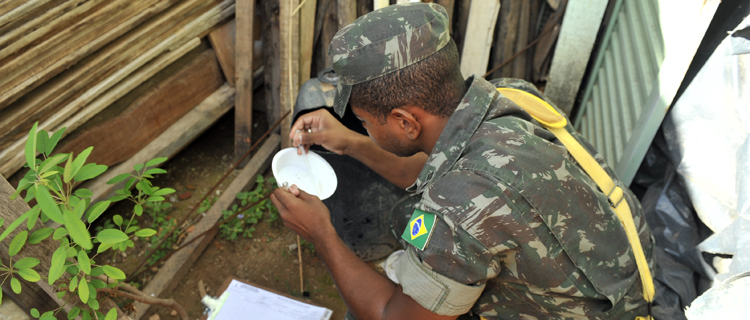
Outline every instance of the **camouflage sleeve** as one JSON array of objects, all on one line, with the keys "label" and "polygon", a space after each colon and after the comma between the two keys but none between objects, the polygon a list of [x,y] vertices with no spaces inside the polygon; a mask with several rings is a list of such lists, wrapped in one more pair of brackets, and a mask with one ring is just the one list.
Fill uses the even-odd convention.
[{"label": "camouflage sleeve", "polygon": [[434,183],[426,190],[418,207],[422,211],[438,214],[438,218],[429,242],[422,252],[414,247],[409,247],[407,255],[399,262],[397,274],[405,293],[426,308],[441,315],[452,315],[463,314],[469,311],[481,294],[487,281],[497,276],[501,267],[497,254],[518,247],[511,233],[502,231],[503,216],[510,208],[506,203],[510,201],[504,193],[502,187],[474,172],[463,170],[451,172]]}]

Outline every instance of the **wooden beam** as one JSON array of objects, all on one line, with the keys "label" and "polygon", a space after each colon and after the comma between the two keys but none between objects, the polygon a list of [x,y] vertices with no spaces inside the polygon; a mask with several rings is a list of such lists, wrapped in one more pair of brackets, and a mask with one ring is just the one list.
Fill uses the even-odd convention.
[{"label": "wooden beam", "polygon": [[[492,67],[500,65],[507,59],[514,55],[515,44],[518,32],[518,21],[520,13],[521,0],[502,0],[502,4],[497,26],[498,30],[495,34],[495,49],[491,65]],[[510,77],[512,72],[512,66],[505,66],[492,74],[490,78]]]},{"label": "wooden beam", "polygon": [[374,10],[374,0],[357,0],[357,17],[364,15]]},{"label": "wooden beam", "polygon": [[[57,131],[59,128],[66,127],[65,136],[71,132],[102,110],[175,61],[199,45],[200,41],[196,38],[173,51],[165,54],[123,81],[100,97],[99,97],[87,105],[85,99],[80,98],[75,101],[81,101],[77,104],[66,105],[66,109],[54,115],[49,119],[41,123],[39,130],[44,129],[50,132]],[[0,159],[8,160],[0,165],[0,174],[6,176],[10,175],[22,167],[24,162],[23,155],[23,149],[25,145],[25,139],[20,139],[13,144],[7,149],[0,152]],[[67,117],[75,111],[80,111],[71,117]],[[66,110],[68,114],[64,114]]]},{"label": "wooden beam", "polygon": [[313,70],[317,73],[331,66],[328,58],[328,47],[333,37],[338,30],[338,7],[335,0],[320,0],[318,7],[318,11],[316,15],[316,39],[314,45],[314,53]]},{"label": "wooden beam", "polygon": [[[280,74],[281,78],[280,91],[281,95],[280,100],[280,112],[279,116],[293,109],[299,87],[298,79],[299,51],[299,31],[298,26],[299,20],[297,15],[293,15],[293,11],[299,5],[299,0],[281,0],[279,17],[281,58],[280,64],[281,70]],[[288,117],[281,121],[280,130],[281,133],[285,138],[291,128],[291,118]],[[286,148],[291,146],[291,141],[286,137],[281,144],[282,148]]]},{"label": "wooden beam", "polygon": [[[169,29],[178,30],[197,17],[214,3],[198,0],[188,0],[170,8],[166,13],[125,35],[95,53],[28,94],[24,98],[5,109],[0,111],[0,128],[5,129],[0,134],[0,149],[5,149],[13,142],[25,136],[33,122],[44,119],[83,94],[97,83],[141,56],[147,51],[167,39],[171,34]],[[166,0],[149,9],[156,12],[165,10],[178,0]]]},{"label": "wooden beam", "polygon": [[224,81],[213,50],[206,50],[168,78],[154,86],[152,90],[135,101],[121,114],[88,130],[71,141],[66,141],[58,150],[59,154],[73,152],[77,154],[90,146],[94,148],[87,161],[110,166],[126,161],[151,141],[224,84]]},{"label": "wooden beam", "polygon": [[253,21],[255,13],[255,0],[237,0],[236,4],[237,8],[236,17],[237,25],[237,29],[235,41],[236,53],[235,59],[237,84],[236,83],[235,114],[235,133],[234,137],[235,153],[235,159],[239,159],[248,151],[251,146],[252,136],[252,110],[253,86],[252,82],[253,78],[253,50],[254,46],[253,31]]},{"label": "wooden beam", "polygon": [[[249,190],[255,183],[255,177],[267,169],[271,162],[273,154],[278,151],[281,138],[278,134],[273,134],[267,139],[245,167],[232,182],[200,221],[195,228],[185,240],[185,242],[191,241],[195,236],[207,231],[220,221],[223,215],[222,211],[230,208],[235,202],[237,193]],[[196,260],[202,253],[215,236],[216,232],[209,233],[172,255],[143,290],[146,295],[160,296],[174,288],[182,277],[186,274]],[[136,319],[139,319],[148,312],[150,305],[139,303],[134,303],[137,311]]]},{"label": "wooden beam", "polygon": [[357,18],[356,11],[356,0],[336,0],[338,5],[338,30],[353,22]]},{"label": "wooden beam", "polygon": [[492,46],[493,34],[499,10],[501,5],[499,0],[490,0],[486,1],[473,1],[468,20],[468,25],[466,31],[466,36],[461,57],[461,72],[466,77],[473,74],[482,75],[487,71],[490,53]]},{"label": "wooden beam", "polygon": [[280,1],[286,0],[265,0],[260,2],[264,18],[263,23],[263,32],[262,36],[264,64],[264,85],[266,105],[266,117],[269,124],[275,123],[280,117],[281,103],[281,94],[280,90],[281,86],[281,56],[280,19]]},{"label": "wooden beam", "polygon": [[307,0],[302,6],[299,12],[300,17],[299,30],[299,52],[299,85],[304,84],[304,82],[311,78],[311,73],[313,53],[313,45],[316,16],[316,10],[317,0]]},{"label": "wooden beam", "polygon": [[[463,52],[463,47],[467,29],[472,0],[463,0],[465,1],[460,1],[456,9],[457,11],[457,19],[455,29],[453,36],[457,46],[458,52],[461,53]],[[468,77],[470,75],[464,75],[464,77]]]},{"label": "wooden beam", "polygon": [[550,80],[547,84],[545,94],[556,103],[559,108],[567,114],[571,112],[592,51],[607,4],[607,2],[591,0],[583,0],[579,1],[570,1],[566,6],[559,37],[550,68]]},{"label": "wooden beam", "polygon": [[0,26],[3,26],[12,22],[29,13],[38,8],[47,4],[53,0],[30,0],[15,8],[13,10],[2,15],[0,15]]},{"label": "wooden beam", "polygon": [[112,167],[106,172],[100,176],[83,184],[82,187],[90,189],[94,194],[91,199],[94,202],[106,199],[114,195],[114,191],[124,186],[122,184],[109,185],[105,183],[117,175],[133,171],[134,164],[145,163],[153,158],[162,157],[172,157],[185,147],[213,124],[233,106],[234,102],[235,89],[225,84],[165,131],[158,136],[132,157],[119,165]]},{"label": "wooden beam", "polygon": [[[526,47],[528,43],[529,37],[530,12],[531,6],[530,1],[521,1],[521,13],[519,17],[518,34],[516,45],[516,51]],[[527,61],[527,54],[525,53],[518,56],[513,62],[513,78],[526,79]]]}]

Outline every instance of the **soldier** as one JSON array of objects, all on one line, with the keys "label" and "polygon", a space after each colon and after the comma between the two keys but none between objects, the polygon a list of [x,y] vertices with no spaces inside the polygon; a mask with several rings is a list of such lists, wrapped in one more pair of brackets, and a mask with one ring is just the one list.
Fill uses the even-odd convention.
[{"label": "soldier", "polygon": [[[369,138],[346,129],[326,109],[304,115],[293,125],[290,135],[296,145],[318,144],[335,153],[351,155],[394,183],[414,193],[419,200],[406,227],[397,231],[406,251],[396,267],[398,285],[365,264],[340,239],[332,226],[328,210],[319,199],[295,188],[276,190],[271,198],[287,226],[315,245],[316,251],[328,268],[350,312],[348,319],[451,319],[480,316],[487,319],[631,319],[648,314],[637,269],[628,240],[606,197],[555,137],[515,103],[498,92],[495,86],[521,89],[544,99],[535,87],[521,80],[505,79],[491,83],[474,75],[465,80],[460,71],[456,46],[448,34],[448,15],[440,5],[419,3],[391,6],[369,13],[336,33],[328,52],[339,79],[334,109],[341,115],[348,105],[369,133]],[[653,241],[634,194],[626,190],[624,199],[630,205],[647,258],[651,261]],[[615,175],[605,164],[600,155],[567,125],[569,130],[617,182]]]}]

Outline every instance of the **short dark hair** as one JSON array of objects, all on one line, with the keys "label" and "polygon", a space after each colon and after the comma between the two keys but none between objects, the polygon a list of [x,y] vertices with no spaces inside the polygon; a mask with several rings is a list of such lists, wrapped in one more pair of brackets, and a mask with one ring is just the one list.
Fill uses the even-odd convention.
[{"label": "short dark hair", "polygon": [[442,49],[425,59],[407,67],[368,81],[352,85],[351,104],[376,116],[383,123],[391,110],[408,105],[419,107],[431,114],[443,117],[450,117],[459,103],[466,91],[466,84],[460,70],[459,57],[455,43],[452,39]]}]

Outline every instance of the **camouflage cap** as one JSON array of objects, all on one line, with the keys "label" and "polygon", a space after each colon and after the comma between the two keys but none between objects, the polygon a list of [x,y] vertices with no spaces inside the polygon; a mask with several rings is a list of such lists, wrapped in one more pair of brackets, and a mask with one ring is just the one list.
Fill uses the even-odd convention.
[{"label": "camouflage cap", "polygon": [[362,16],[336,33],[329,47],[329,56],[336,74],[340,76],[334,103],[334,110],[342,117],[351,93],[352,85],[374,79],[421,61],[443,48],[450,41],[448,14],[442,6],[432,3],[407,3],[385,7]]}]

